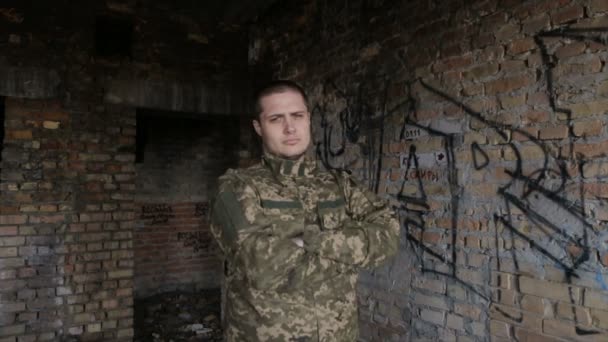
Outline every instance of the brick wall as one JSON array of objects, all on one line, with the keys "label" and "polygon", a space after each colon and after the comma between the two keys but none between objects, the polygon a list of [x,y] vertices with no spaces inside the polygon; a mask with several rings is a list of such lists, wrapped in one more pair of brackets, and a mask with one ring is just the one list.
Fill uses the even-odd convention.
[{"label": "brick wall", "polygon": [[[5,113],[0,170],[0,342],[77,340],[90,341],[130,341],[133,335],[133,304],[136,264],[134,237],[145,220],[141,219],[143,202],[138,199],[136,153],[137,109],[148,108],[229,116],[241,114],[245,101],[242,93],[247,87],[247,32],[241,27],[208,22],[194,7],[187,13],[164,2],[148,2],[141,6],[131,2],[97,0],[85,3],[31,3],[11,2],[0,7],[0,44],[4,51],[0,64],[0,96],[5,97]],[[184,221],[199,221],[197,210],[206,197],[179,201],[170,200],[175,213],[185,213],[182,224],[178,222],[174,244],[184,258],[166,266],[176,270],[190,257],[194,268],[207,263],[206,252],[205,225],[187,226]],[[113,42],[110,32],[102,33],[98,23],[117,22],[128,31],[118,32],[120,40],[128,35],[126,46],[100,47],[99,42]],[[202,178],[195,181],[193,188],[209,188],[212,181]],[[190,281],[208,284],[215,280],[191,275]],[[107,54],[116,47],[119,51]]]},{"label": "brick wall", "polygon": [[6,134],[4,142],[2,174],[2,199],[0,216],[1,246],[0,260],[2,280],[0,291],[2,327],[0,335],[7,341],[14,341],[16,335],[25,340],[57,340],[58,332],[90,338],[119,340],[132,337],[132,279],[133,275],[132,230],[135,218],[132,203],[133,189],[133,154],[122,150],[134,147],[134,121],[125,110],[109,109],[104,120],[109,127],[94,124],[95,119],[87,113],[70,112],[64,109],[58,101],[40,100],[22,100],[6,98]]},{"label": "brick wall", "polygon": [[277,5],[260,21],[253,39],[257,48],[251,58],[252,63],[273,69],[276,77],[293,78],[303,83],[310,93],[316,156],[329,168],[349,168],[378,193],[390,199],[399,212],[402,222],[401,252],[391,264],[361,275],[359,294],[362,341],[409,340],[475,341],[544,340],[607,340],[608,288],[606,281],[606,177],[608,53],[608,6],[599,0],[451,1],[307,1],[291,7]]},{"label": "brick wall", "polygon": [[146,204],[141,206],[140,219],[144,226],[136,230],[134,237],[135,253],[135,288],[137,298],[163,292],[177,290],[184,290],[189,291],[208,288],[218,288],[221,277],[222,265],[220,259],[220,252],[210,234],[207,218],[209,207],[209,202],[198,202],[194,203]]}]

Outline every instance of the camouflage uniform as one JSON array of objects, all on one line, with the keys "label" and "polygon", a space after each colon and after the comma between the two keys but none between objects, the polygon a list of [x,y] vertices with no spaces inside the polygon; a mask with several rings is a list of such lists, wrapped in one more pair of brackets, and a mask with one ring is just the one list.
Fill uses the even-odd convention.
[{"label": "camouflage uniform", "polygon": [[[226,257],[225,302],[226,341],[355,341],[357,337],[357,305],[355,291],[358,269],[376,267],[397,251],[399,224],[386,202],[356,184],[346,172],[322,172],[314,162],[304,158],[295,161],[285,160],[266,154],[261,163],[247,169],[229,170],[219,180],[219,192],[213,206],[211,230]],[[299,247],[293,240],[294,236],[304,240],[304,247]]]}]

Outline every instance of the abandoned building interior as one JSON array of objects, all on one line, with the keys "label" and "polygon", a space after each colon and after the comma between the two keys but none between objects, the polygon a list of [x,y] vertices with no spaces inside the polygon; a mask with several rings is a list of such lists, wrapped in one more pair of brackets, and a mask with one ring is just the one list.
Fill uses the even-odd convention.
[{"label": "abandoned building interior", "polygon": [[222,341],[221,307],[222,255],[209,230],[209,212],[219,177],[229,168],[246,167],[259,162],[262,149],[251,123],[252,91],[269,79],[292,79],[307,89],[312,123],[311,156],[326,170],[348,170],[368,189],[388,201],[398,214],[401,228],[398,254],[384,266],[360,272],[357,290],[360,341],[608,341],[608,0],[269,0],[239,1],[151,0],[3,0],[0,9],[0,342],[55,341]]}]

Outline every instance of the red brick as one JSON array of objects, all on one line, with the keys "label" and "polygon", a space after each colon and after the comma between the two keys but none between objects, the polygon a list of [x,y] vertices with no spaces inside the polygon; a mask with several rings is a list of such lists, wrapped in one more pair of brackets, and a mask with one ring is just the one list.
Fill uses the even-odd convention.
[{"label": "red brick", "polygon": [[18,255],[18,251],[17,247],[0,247],[0,258],[15,257],[19,256]]},{"label": "red brick", "polygon": [[117,299],[110,299],[102,301],[102,307],[105,309],[115,309],[119,307],[119,303]]},{"label": "red brick", "polygon": [[486,93],[493,95],[500,93],[504,93],[513,91],[530,85],[534,83],[534,79],[532,76],[524,75],[514,76],[506,78],[503,78],[493,81],[485,83]]},{"label": "red brick", "polygon": [[491,197],[496,196],[497,190],[497,184],[483,183],[481,184],[476,184],[472,186],[470,190],[472,194],[474,194],[481,197]]},{"label": "red brick", "polygon": [[390,178],[390,180],[395,181],[402,179],[402,171],[399,169],[391,169]]},{"label": "red brick", "polygon": [[43,111],[37,114],[38,117],[43,120],[60,121],[67,121],[69,118],[69,113],[61,111]]},{"label": "red brick", "polygon": [[521,28],[519,24],[512,23],[508,23],[501,26],[495,31],[494,36],[496,37],[496,41],[498,42],[502,42],[510,40],[514,37],[520,32],[520,28]]},{"label": "red brick", "polygon": [[62,214],[57,214],[55,215],[42,215],[30,216],[30,223],[60,223],[65,221],[66,219],[64,215]]},{"label": "red brick", "polygon": [[528,17],[531,15],[534,5],[533,3],[529,3],[525,4],[518,3],[518,7],[514,9],[513,13],[516,18],[523,19]]},{"label": "red brick", "polygon": [[548,335],[557,336],[563,338],[570,338],[572,339],[580,337],[576,332],[574,322],[563,321],[552,319],[547,319],[543,320],[542,327],[542,332]]},{"label": "red brick", "polygon": [[526,112],[522,114],[522,123],[526,125],[530,124],[546,122],[549,120],[549,116],[550,116],[549,112],[545,111],[526,111]]},{"label": "red brick", "polygon": [[39,210],[43,212],[56,212],[57,210],[57,205],[41,205]]},{"label": "red brick", "polygon": [[23,215],[0,215],[0,225],[16,225],[23,224],[27,222],[27,216]]},{"label": "red brick", "polygon": [[507,75],[514,74],[518,73],[527,68],[525,61],[521,60],[506,60],[502,62],[501,61],[500,67],[501,71]]},{"label": "red brick", "polygon": [[572,2],[572,0],[547,0],[536,3],[534,6],[533,4],[533,9],[530,13],[534,15],[542,13],[545,13],[557,8],[562,8],[566,6]]},{"label": "red brick", "polygon": [[552,127],[542,128],[539,133],[539,138],[542,140],[563,139],[568,137],[569,130],[567,125],[560,125],[558,126]]},{"label": "red brick", "polygon": [[583,192],[585,196],[593,198],[608,198],[608,183],[586,183],[584,184],[583,185]]},{"label": "red brick", "polygon": [[36,275],[36,271],[34,268],[30,267],[26,267],[24,268],[20,268],[19,271],[19,278],[28,278],[32,277]]},{"label": "red brick", "polygon": [[576,122],[573,125],[573,134],[578,137],[596,136],[601,134],[603,130],[603,122],[599,120],[594,120],[590,121]]},{"label": "red brick", "polygon": [[435,232],[431,232],[425,231],[423,235],[423,236],[422,240],[427,243],[433,244],[437,244],[441,239],[441,234]]},{"label": "red brick", "polygon": [[18,202],[25,203],[33,203],[33,201],[32,194],[28,193],[16,193],[14,196],[16,201]]},{"label": "red brick", "polygon": [[608,11],[608,1],[604,0],[592,0],[589,6],[590,9],[593,13],[598,12],[604,12]]},{"label": "red brick", "polygon": [[522,33],[531,34],[535,34],[542,30],[550,27],[550,20],[549,16],[545,13],[540,16],[535,17],[531,18],[528,18],[522,22],[523,26]]},{"label": "red brick", "polygon": [[476,249],[480,248],[481,244],[481,240],[477,237],[472,236],[468,236],[466,237],[465,238],[465,246],[469,248],[476,248]]},{"label": "red brick", "polygon": [[574,5],[568,8],[562,9],[551,15],[554,26],[555,25],[561,24],[578,19],[583,17],[584,13],[583,7],[579,5]]},{"label": "red brick", "polygon": [[495,320],[491,320],[490,323],[490,334],[494,336],[502,337],[506,337],[507,338],[511,337],[511,328],[509,324]]},{"label": "red brick", "polygon": [[583,42],[575,42],[568,44],[561,47],[556,50],[555,55],[560,59],[573,56],[576,56],[584,53],[586,48],[586,44]]},{"label": "red brick", "polygon": [[7,140],[32,140],[33,136],[31,130],[7,130],[5,138]]},{"label": "red brick", "polygon": [[546,281],[528,277],[519,277],[519,288],[522,293],[528,294],[536,296],[569,302],[572,297],[576,299],[580,298],[580,289],[570,287],[566,284]]},{"label": "red brick", "polygon": [[541,333],[523,329],[515,326],[515,336],[517,339],[517,341],[524,342],[556,342],[555,337],[551,337],[543,335]]},{"label": "red brick", "polygon": [[463,75],[466,79],[476,80],[490,76],[494,75],[499,72],[499,67],[498,63],[494,62],[489,62],[489,63],[478,65],[464,72]]},{"label": "red brick", "polygon": [[608,252],[605,252],[600,254],[600,260],[601,264],[605,267],[608,267]]},{"label": "red brick", "polygon": [[433,72],[443,72],[448,70],[452,71],[456,69],[462,69],[467,67],[471,65],[473,61],[472,55],[468,55],[464,56],[454,57],[438,61],[433,65]]},{"label": "red brick", "polygon": [[18,227],[16,226],[0,226],[0,236],[13,236],[18,234]]},{"label": "red brick", "polygon": [[501,46],[490,46],[486,48],[478,55],[478,60],[483,61],[490,61],[503,60],[503,59],[505,52],[504,48]]},{"label": "red brick", "polygon": [[514,55],[520,54],[534,49],[536,48],[536,44],[533,38],[529,37],[531,38],[526,38],[513,41],[510,43],[507,50],[509,54]]},{"label": "red brick", "polygon": [[545,310],[545,306],[544,303],[545,299],[536,296],[528,295],[524,295],[521,299],[521,307],[523,310],[532,312],[538,314],[543,314]]},{"label": "red brick", "polygon": [[15,214],[20,212],[19,207],[20,206],[10,205],[0,205],[0,215],[2,215]]},{"label": "red brick", "polygon": [[534,51],[529,54],[526,60],[526,66],[532,68],[536,68],[540,67],[545,64],[544,63],[543,58],[540,52],[538,51]]},{"label": "red brick", "polygon": [[538,136],[539,131],[537,128],[531,127],[525,127],[527,128],[522,128],[518,130],[514,130],[512,135],[512,139],[516,141],[528,141],[532,139],[536,139]]},{"label": "red brick", "polygon": [[592,158],[606,155],[608,148],[608,141],[603,142],[586,144],[574,144],[573,148],[573,152],[578,155],[580,155],[586,158]]},{"label": "red brick", "polygon": [[137,140],[133,137],[119,137],[118,140],[118,144],[121,145],[135,145],[135,140]]},{"label": "red brick", "polygon": [[460,315],[471,318],[471,319],[476,320],[480,317],[482,310],[478,307],[471,304],[463,303],[455,303],[454,306],[454,312]]},{"label": "red brick", "polygon": [[520,94],[518,95],[512,96],[508,95],[500,96],[499,101],[500,105],[502,109],[509,109],[511,108],[523,106],[526,102],[526,95],[524,94]]},{"label": "red brick", "polygon": [[592,324],[592,320],[589,309],[580,306],[572,305],[571,303],[557,302],[557,309],[555,313],[558,318],[574,321],[578,324],[584,326],[589,326]]}]

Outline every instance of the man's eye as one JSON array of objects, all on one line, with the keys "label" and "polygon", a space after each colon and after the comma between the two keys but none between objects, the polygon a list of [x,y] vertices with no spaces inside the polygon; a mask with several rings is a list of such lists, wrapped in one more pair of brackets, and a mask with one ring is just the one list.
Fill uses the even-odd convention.
[{"label": "man's eye", "polygon": [[294,113],[293,116],[297,118],[301,118],[305,116],[304,115],[303,113]]},{"label": "man's eye", "polygon": [[277,121],[281,118],[279,117],[271,117],[269,121],[272,122],[279,122]]}]

